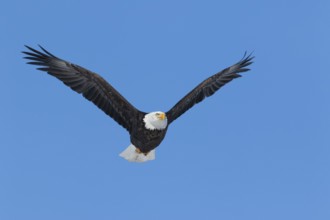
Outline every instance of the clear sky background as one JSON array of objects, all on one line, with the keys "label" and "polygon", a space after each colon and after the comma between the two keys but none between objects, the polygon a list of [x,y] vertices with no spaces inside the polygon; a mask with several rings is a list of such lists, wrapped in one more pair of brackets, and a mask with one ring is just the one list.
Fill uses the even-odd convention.
[{"label": "clear sky background", "polygon": [[[48,1],[11,1],[2,2],[0,11],[1,37],[0,179],[0,220],[51,220],[162,219],[291,220],[330,220],[330,85],[329,59],[330,43],[330,1],[283,0],[271,1],[254,0],[212,1],[158,1],[150,0],[128,1],[70,1],[66,0]],[[129,163],[117,155],[130,144],[128,133],[91,103],[69,89],[56,79],[25,64],[21,53],[24,44],[35,47],[39,44],[60,57],[99,73],[138,108],[144,111],[167,110],[204,79],[241,59],[245,51],[253,52],[256,57],[251,70],[187,112],[170,126],[167,136],[156,152],[156,160],[143,164]]]}]

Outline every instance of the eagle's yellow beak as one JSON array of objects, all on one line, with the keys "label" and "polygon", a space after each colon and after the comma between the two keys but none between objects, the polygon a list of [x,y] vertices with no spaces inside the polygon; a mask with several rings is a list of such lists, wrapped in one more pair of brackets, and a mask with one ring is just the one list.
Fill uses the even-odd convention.
[{"label": "eagle's yellow beak", "polygon": [[165,113],[160,113],[158,117],[159,119],[164,120],[166,118]]}]

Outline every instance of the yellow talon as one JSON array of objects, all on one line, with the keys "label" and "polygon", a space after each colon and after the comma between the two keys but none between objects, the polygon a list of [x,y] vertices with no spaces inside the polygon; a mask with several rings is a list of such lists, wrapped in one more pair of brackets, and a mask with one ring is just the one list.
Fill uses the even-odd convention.
[{"label": "yellow talon", "polygon": [[136,148],[135,151],[136,153],[141,154],[142,153],[146,156],[147,156],[149,152],[145,153],[143,153],[140,149]]}]

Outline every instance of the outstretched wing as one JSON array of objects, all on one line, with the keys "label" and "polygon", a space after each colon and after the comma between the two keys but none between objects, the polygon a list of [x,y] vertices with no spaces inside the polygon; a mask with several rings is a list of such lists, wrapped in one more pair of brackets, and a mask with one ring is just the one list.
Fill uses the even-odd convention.
[{"label": "outstretched wing", "polygon": [[50,53],[40,46],[42,52],[34,49],[28,46],[26,46],[30,51],[22,53],[27,55],[24,59],[33,60],[27,64],[31,64],[41,66],[38,70],[44,71],[60,80],[66,85],[78,93],[80,93],[87,99],[94,103],[99,108],[130,132],[132,123],[131,121],[139,111],[133,106],[117,91],[99,75],[79,66],[58,58]]},{"label": "outstretched wing", "polygon": [[201,83],[190,92],[183,98],[171,109],[166,113],[168,121],[168,124],[172,122],[196,104],[202,101],[203,99],[212,95],[223,86],[235,78],[242,76],[237,73],[249,71],[246,67],[251,64],[254,57],[251,56],[251,54],[247,56],[245,54],[241,61],[223,70],[208,78]]}]

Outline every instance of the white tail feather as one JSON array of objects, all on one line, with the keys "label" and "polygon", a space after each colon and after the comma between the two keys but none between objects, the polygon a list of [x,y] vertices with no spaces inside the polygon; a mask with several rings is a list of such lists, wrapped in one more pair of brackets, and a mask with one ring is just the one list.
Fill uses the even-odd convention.
[{"label": "white tail feather", "polygon": [[143,154],[144,153],[139,153],[136,151],[136,147],[132,144],[131,144],[122,152],[118,155],[120,156],[127,160],[131,162],[145,162],[150,160],[154,160],[155,158],[155,150],[150,151],[147,155]]}]

